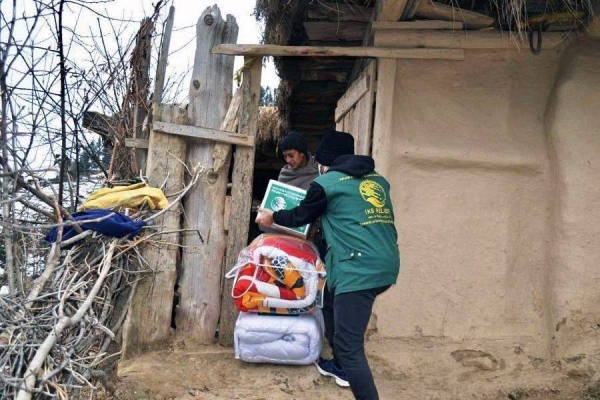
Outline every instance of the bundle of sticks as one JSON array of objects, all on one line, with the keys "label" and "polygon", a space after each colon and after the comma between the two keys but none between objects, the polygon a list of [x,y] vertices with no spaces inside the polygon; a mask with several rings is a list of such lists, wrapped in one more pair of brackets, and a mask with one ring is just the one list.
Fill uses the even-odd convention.
[{"label": "bundle of sticks", "polygon": [[18,293],[0,296],[0,398],[25,400],[46,397],[64,399],[78,396],[84,389],[96,390],[98,381],[109,389],[116,372],[116,367],[120,354],[120,346],[116,337],[125,319],[138,282],[154,272],[147,267],[140,250],[142,243],[151,239],[155,245],[160,239],[160,228],[153,230],[152,221],[179,203],[191,187],[195,185],[203,171],[196,170],[191,180],[166,209],[154,214],[143,210],[132,218],[142,218],[149,228],[136,238],[114,238],[91,231],[84,231],[65,241],[53,243],[48,252],[43,272],[33,282],[26,297]]}]

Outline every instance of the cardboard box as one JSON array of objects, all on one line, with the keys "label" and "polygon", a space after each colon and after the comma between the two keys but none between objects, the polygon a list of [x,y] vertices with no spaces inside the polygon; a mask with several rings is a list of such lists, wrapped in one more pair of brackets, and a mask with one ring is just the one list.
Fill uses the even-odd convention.
[{"label": "cardboard box", "polygon": [[[261,204],[261,208],[269,209],[273,211],[288,210],[296,207],[306,197],[306,191],[297,187],[274,180],[270,180]],[[295,228],[286,227],[275,224],[272,224],[271,228],[281,232],[287,233],[306,238],[310,228],[310,224]],[[264,231],[273,231],[270,229],[266,230],[260,229]]]}]

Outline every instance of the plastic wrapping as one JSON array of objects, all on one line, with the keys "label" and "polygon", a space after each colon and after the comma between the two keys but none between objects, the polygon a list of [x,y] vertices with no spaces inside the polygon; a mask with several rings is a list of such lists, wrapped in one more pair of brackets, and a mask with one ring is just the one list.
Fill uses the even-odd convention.
[{"label": "plastic wrapping", "polygon": [[324,288],[326,276],[325,269],[315,246],[307,240],[282,234],[261,234],[249,246],[240,252],[236,266],[225,276],[235,279],[233,285],[232,296],[238,309],[243,312],[255,312],[269,314],[304,314],[322,306]]},{"label": "plastic wrapping", "polygon": [[234,337],[235,358],[246,362],[303,365],[311,364],[317,360],[322,349],[323,337],[323,322],[321,310],[317,309],[312,313],[295,316],[271,315],[261,315],[254,313],[240,313],[236,322]]}]

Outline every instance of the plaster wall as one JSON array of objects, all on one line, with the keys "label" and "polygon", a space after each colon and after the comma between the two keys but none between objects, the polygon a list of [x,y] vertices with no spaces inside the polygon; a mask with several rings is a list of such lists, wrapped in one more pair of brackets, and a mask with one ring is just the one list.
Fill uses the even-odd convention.
[{"label": "plaster wall", "polygon": [[551,277],[553,316],[555,327],[553,346],[557,355],[590,354],[600,348],[600,265],[600,38],[590,36],[571,46],[564,55],[554,89],[550,97],[545,122],[547,131],[555,197],[552,206],[552,230],[550,255],[553,266]]},{"label": "plaster wall", "polygon": [[[600,98],[600,47],[594,38],[572,46],[568,51],[545,51],[537,57],[526,51],[468,51],[464,62],[413,60],[386,61],[380,64],[373,147],[377,169],[390,179],[400,241],[402,265],[398,283],[375,304],[378,334],[387,338],[443,338],[458,342],[489,339],[548,355],[555,352],[563,334],[555,331],[562,319],[579,318],[580,313],[600,316],[598,280],[600,210],[598,206],[600,149]],[[567,336],[570,341],[581,329]],[[596,342],[589,339],[586,349]]]}]

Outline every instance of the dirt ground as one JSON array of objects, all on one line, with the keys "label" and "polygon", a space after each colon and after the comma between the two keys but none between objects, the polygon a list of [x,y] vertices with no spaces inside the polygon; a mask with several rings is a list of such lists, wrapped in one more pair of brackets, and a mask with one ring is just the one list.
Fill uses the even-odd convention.
[{"label": "dirt ground", "polygon": [[[509,363],[482,352],[473,350],[461,350],[453,355],[456,345],[424,341],[386,340],[371,338],[367,344],[367,351],[381,399],[425,399],[429,400],[504,399],[516,400],[525,399],[564,400],[569,399],[600,400],[600,385],[589,383],[597,381],[589,359],[578,358],[569,360],[551,361],[528,356],[519,351]],[[216,345],[198,345],[187,339],[178,338],[169,349],[146,354],[133,360],[122,361],[119,366],[119,379],[110,398],[127,400],[140,399],[255,399],[291,400],[298,399],[353,399],[351,391],[337,386],[331,378],[321,376],[313,366],[295,366],[246,363],[235,359],[233,349]]]}]

